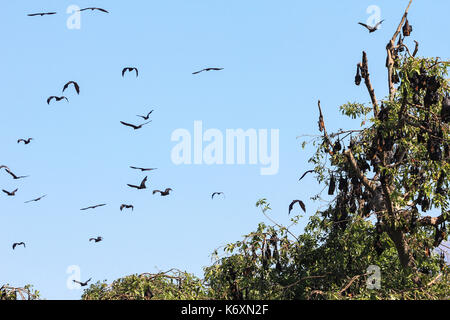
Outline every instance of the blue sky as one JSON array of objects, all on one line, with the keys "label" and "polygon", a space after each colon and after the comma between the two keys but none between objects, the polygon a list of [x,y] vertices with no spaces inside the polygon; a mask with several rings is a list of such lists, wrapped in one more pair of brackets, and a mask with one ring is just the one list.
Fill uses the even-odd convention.
[{"label": "blue sky", "polygon": [[[362,50],[367,50],[372,81],[379,99],[386,95],[385,45],[399,22],[407,1],[295,1],[240,0],[96,1],[29,0],[2,2],[0,11],[2,50],[0,85],[2,89],[0,127],[0,164],[5,164],[18,174],[31,177],[14,182],[4,171],[0,172],[1,189],[19,188],[16,198],[0,195],[0,282],[20,287],[31,282],[47,299],[78,299],[83,291],[67,289],[67,266],[78,265],[81,269],[81,279],[112,280],[125,275],[178,268],[202,276],[202,267],[210,264],[213,250],[254,230],[260,221],[266,221],[254,204],[265,196],[273,207],[272,217],[281,223],[289,224],[288,205],[292,199],[304,199],[310,215],[321,205],[308,199],[321,189],[310,175],[299,184],[298,177],[311,167],[306,163],[313,149],[302,150],[297,135],[317,133],[317,99],[321,99],[328,130],[359,127],[359,122],[343,119],[337,107],[349,101],[370,102],[365,88],[354,86],[355,64],[360,61]],[[170,138],[173,131],[182,128],[192,131],[195,120],[201,120],[205,129],[280,129],[280,169],[277,175],[262,176],[257,165],[174,165],[171,160],[171,151],[175,144]],[[447,19],[450,3],[446,0],[414,1],[408,17],[414,28],[411,39],[420,41],[420,55],[448,58],[449,49]],[[83,12],[80,30],[68,30],[66,8],[73,3],[81,7],[95,6],[107,9],[111,13]],[[369,16],[365,9],[374,4],[381,8],[382,29],[371,35],[356,22],[365,22]],[[64,83],[76,80],[82,89],[78,97],[71,88],[66,93],[70,102],[46,104],[47,97],[60,94]],[[138,184],[145,175],[129,169],[130,165],[159,168],[149,174],[148,190],[140,191],[129,189],[127,183]],[[120,125],[119,120],[141,123],[135,115],[151,111],[153,123],[136,132]],[[140,74],[137,79],[131,74],[122,79],[120,70],[127,66],[138,67]],[[208,66],[223,67],[224,71],[203,73],[194,77],[191,73]],[[152,196],[151,189],[175,189],[169,197]],[[57,11],[58,15],[43,17],[26,17],[29,12]],[[135,212],[119,212],[121,203],[134,203]],[[212,201],[210,196],[213,191],[224,191],[227,198]],[[109,204],[94,211],[79,211],[84,207],[100,203]],[[15,143],[18,138],[35,137],[29,146]],[[25,241],[28,248],[11,250],[11,243]],[[97,244],[89,243],[88,238],[103,235],[104,241]],[[44,194],[49,195],[39,203],[23,203]],[[297,231],[304,225],[305,217]]]}]

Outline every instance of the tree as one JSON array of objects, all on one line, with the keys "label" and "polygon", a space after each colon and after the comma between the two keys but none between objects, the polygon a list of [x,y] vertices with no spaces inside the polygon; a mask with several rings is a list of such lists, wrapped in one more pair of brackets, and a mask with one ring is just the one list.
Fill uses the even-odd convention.
[{"label": "tree", "polygon": [[7,284],[0,287],[0,300],[37,300],[41,297],[39,291],[32,289],[34,288],[30,285],[26,285],[25,287],[17,287],[19,288],[12,287]]},{"label": "tree", "polygon": [[[371,84],[367,52],[362,52],[362,61],[357,64],[356,86],[363,80],[371,100],[370,107],[360,103],[349,103],[339,107],[343,114],[354,119],[361,119],[361,128],[328,133],[320,102],[318,102],[320,136],[312,142],[317,149],[311,160],[318,183],[325,183],[332,198],[327,209],[316,213],[311,219],[303,235],[297,236],[290,234],[289,228],[276,224],[276,228],[261,224],[257,231],[246,236],[244,240],[228,245],[225,249],[228,255],[216,261],[215,265],[205,269],[205,276],[216,298],[240,298],[307,299],[316,297],[331,298],[353,297],[366,298],[446,298],[450,296],[449,276],[442,242],[447,239],[447,227],[450,220],[449,207],[450,141],[449,133],[450,111],[449,84],[446,75],[450,63],[436,58],[417,58],[419,45],[416,41],[413,54],[405,42],[413,30],[407,18],[411,0],[399,25],[386,47],[389,96],[379,101]],[[371,265],[379,267],[383,276],[381,291],[368,290],[367,281],[373,280],[367,268]],[[257,203],[265,213],[271,209],[264,198]],[[322,198],[320,193],[312,199]]]},{"label": "tree", "polygon": [[182,300],[189,300],[204,299],[206,296],[202,281],[189,273],[174,269],[165,272],[161,272],[154,274],[146,273],[138,275],[132,275],[121,278],[114,281],[109,285],[105,281],[94,284],[84,291],[82,298],[84,300]]}]

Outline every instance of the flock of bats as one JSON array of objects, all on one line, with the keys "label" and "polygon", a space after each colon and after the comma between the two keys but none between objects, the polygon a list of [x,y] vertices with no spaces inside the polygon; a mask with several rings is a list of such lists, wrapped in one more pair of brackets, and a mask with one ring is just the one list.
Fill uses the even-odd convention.
[{"label": "flock of bats", "polygon": [[[64,101],[69,102],[69,100],[63,93],[72,85],[77,95],[80,95],[80,85],[75,81],[69,81],[63,86],[62,95],[56,95],[48,97],[47,102],[48,106],[53,101],[57,102]],[[154,110],[152,110],[145,115],[136,115],[147,122],[140,124],[133,124],[122,121],[119,122],[125,126],[137,130],[151,122],[150,117]],[[12,172],[8,166],[0,165],[0,170],[4,169],[14,180],[17,180],[26,178],[29,176],[18,176]],[[129,187],[139,190],[147,189],[146,183],[149,176],[146,176],[139,185],[128,184]],[[122,77],[126,77],[124,74],[134,72],[137,79],[139,75],[139,70],[135,67],[125,67],[122,71]],[[172,190],[171,188],[167,188],[164,190],[153,190],[153,195],[158,194],[163,197],[168,196]],[[220,71],[224,68],[209,67],[192,73],[194,75],[204,72],[215,71]],[[48,16],[57,14],[57,12],[44,12],[40,13],[34,13],[28,14],[29,17],[40,16]],[[81,12],[89,10],[94,11],[96,10],[105,13],[109,13],[107,10],[95,7],[89,7],[78,10]],[[31,138],[22,138],[17,140],[18,144],[22,143],[27,146],[29,144],[35,139]],[[92,210],[108,205],[106,204],[99,204],[80,209],[81,211]],[[12,191],[2,189],[3,193],[10,197],[14,197],[19,189],[17,188]],[[146,172],[155,170],[158,168],[146,168],[130,166],[131,169],[138,170],[142,172]],[[127,209],[134,211],[134,206],[129,204],[122,204],[120,207],[120,211]],[[12,244],[12,249],[15,250],[17,246],[22,246],[26,248],[25,242],[18,242]],[[25,203],[38,202],[48,195],[44,195],[42,196],[25,202]],[[103,237],[99,236],[98,237],[89,239],[89,242],[93,241],[96,243],[103,241]],[[82,282],[74,280],[73,281],[83,287],[88,285],[89,280]],[[216,195],[224,195],[224,192],[214,192],[211,196],[212,200]]]},{"label": "flock of bats", "polygon": [[[122,121],[120,123],[135,130],[141,129],[145,125],[151,122],[150,116],[154,110],[152,110],[146,115],[137,115],[137,116],[148,122],[136,125]],[[74,81],[69,81],[63,86],[62,93],[63,93],[72,85],[79,96],[80,93],[80,87],[78,83]],[[298,204],[303,211],[306,212],[306,207],[303,201],[299,200],[293,200],[289,206],[289,215],[293,209],[295,204]],[[149,176],[146,176],[139,185],[128,184],[129,187],[139,190],[147,189],[146,183]],[[368,29],[370,33],[377,31],[384,19],[373,26],[369,26],[366,24],[360,22],[358,23]],[[4,169],[9,174],[16,180],[26,178],[29,176],[17,176],[6,166],[0,164],[0,169]],[[48,106],[53,99],[57,102],[64,100],[69,103],[67,96],[50,96],[47,100]],[[125,67],[122,71],[122,77],[124,77],[126,72],[135,72],[136,77],[140,76],[137,68],[133,67]],[[194,75],[204,72],[215,71],[220,71],[224,68],[209,67],[192,73]],[[168,196],[173,189],[167,187],[164,191],[160,190],[153,190],[153,195],[158,193],[162,196]],[[28,14],[29,17],[52,15],[57,14],[57,12],[46,12],[44,13],[38,13]],[[105,13],[110,13],[106,10],[101,8],[89,7],[90,8],[79,9],[80,12],[88,10],[94,11],[95,10]],[[130,166],[131,169],[138,170],[142,172],[157,170],[155,168],[143,168]],[[100,204],[80,209],[82,211],[95,209],[108,205],[106,204]],[[134,205],[122,204],[120,207],[120,211],[127,209],[134,210]],[[12,197],[16,195],[18,188],[12,191],[2,190],[6,195]],[[28,138],[26,139],[18,139],[17,144],[22,142],[26,145],[30,144],[33,138]],[[43,195],[41,197],[27,201],[24,203],[36,202],[41,200],[48,195]],[[96,238],[90,238],[89,241],[93,241],[96,243],[100,242],[104,239],[100,236]],[[86,286],[91,279],[84,282],[74,280],[72,281],[81,285],[79,286]],[[19,242],[12,245],[13,250],[18,246],[23,245],[24,249],[26,246],[24,242]],[[211,196],[211,200],[216,196],[220,195],[224,196],[224,192],[214,192]],[[300,179],[300,180],[307,174],[313,172],[313,170],[308,170]]]}]

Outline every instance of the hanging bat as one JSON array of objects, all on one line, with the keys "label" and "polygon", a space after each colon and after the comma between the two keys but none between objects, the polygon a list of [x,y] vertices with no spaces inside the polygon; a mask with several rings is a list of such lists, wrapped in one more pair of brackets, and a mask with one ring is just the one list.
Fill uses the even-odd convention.
[{"label": "hanging bat", "polygon": [[156,168],[142,168],[138,167],[130,166],[131,169],[139,170],[143,172],[148,171],[152,171],[158,169]]},{"label": "hanging bat", "polygon": [[84,282],[76,281],[78,280],[73,280],[73,282],[78,284],[83,287],[88,285],[88,282],[91,281],[91,277],[90,279]]},{"label": "hanging bat", "polygon": [[17,187],[14,191],[10,192],[6,190],[2,189],[3,192],[9,196],[15,196],[15,195],[18,190]]},{"label": "hanging bat", "polygon": [[80,209],[82,211],[88,210],[91,209],[97,209],[95,208],[106,206],[106,204],[98,204],[100,205],[96,205]]},{"label": "hanging bat", "polygon": [[78,10],[81,12],[86,10],[90,10],[92,11],[96,10],[106,13],[110,13],[106,10],[101,8],[92,7],[88,7],[90,8],[85,8]]},{"label": "hanging bat", "polygon": [[359,24],[365,27],[369,30],[369,34],[370,33],[377,31],[379,27],[384,20],[382,20],[379,22],[374,26],[369,26],[366,24],[360,22],[357,24]]},{"label": "hanging bat", "polygon": [[214,192],[211,197],[211,199],[214,199],[214,196],[217,195],[223,195],[225,197],[224,193],[222,192]]},{"label": "hanging bat", "polygon": [[358,62],[357,67],[357,71],[355,77],[355,83],[358,87],[361,83],[362,77],[361,78],[360,69],[360,65]]},{"label": "hanging bat", "polygon": [[145,120],[149,120],[149,118],[150,114],[155,110],[151,110],[146,116],[138,115],[136,116],[143,118]]},{"label": "hanging bat", "polygon": [[198,74],[202,72],[215,71],[220,71],[224,69],[225,68],[207,68],[203,69],[199,71],[194,72],[192,73],[193,75]]},{"label": "hanging bat", "polygon": [[32,139],[33,141],[33,138],[29,138],[27,139],[20,139],[16,142],[18,143],[22,142],[26,145],[28,145],[31,141]]},{"label": "hanging bat", "polygon": [[57,13],[55,12],[48,12],[44,13],[38,13],[28,14],[29,17],[38,16],[53,15]]},{"label": "hanging bat", "polygon": [[292,210],[294,205],[297,203],[299,204],[302,210],[306,213],[306,207],[304,203],[302,202],[304,201],[298,200],[293,200],[289,206],[289,214],[290,214]]},{"label": "hanging bat", "polygon": [[78,95],[80,94],[80,88],[77,82],[73,81],[70,81],[66,83],[63,88],[62,92],[64,93],[64,92],[69,86],[70,85],[72,84],[74,87]]},{"label": "hanging bat", "polygon": [[24,242],[19,242],[21,243],[15,243],[12,245],[12,249],[15,250],[16,246],[23,245],[25,249],[26,247],[26,246]]},{"label": "hanging bat", "polygon": [[134,211],[134,207],[135,206],[131,205],[122,204],[120,207],[120,211],[122,211],[124,209],[132,209],[132,211]]},{"label": "hanging bat", "polygon": [[37,202],[44,198],[45,197],[47,196],[45,195],[44,195],[40,197],[35,199],[24,202],[25,203]]},{"label": "hanging bat", "polygon": [[89,242],[91,241],[95,241],[95,243],[101,242],[103,239],[104,238],[100,236],[96,238],[91,238],[90,237]]},{"label": "hanging bat", "polygon": [[159,192],[161,196],[168,196],[170,192],[170,191],[174,191],[170,188],[169,188],[165,189],[165,191],[155,190],[154,189],[153,194],[154,194]]},{"label": "hanging bat", "polygon": [[55,96],[52,96],[48,98],[47,101],[48,106],[53,98],[54,99],[58,102],[64,99],[68,102],[70,101],[66,98],[68,97],[63,96],[59,97]]},{"label": "hanging bat", "polygon": [[5,169],[7,173],[8,173],[12,176],[14,180],[17,180],[29,177],[30,176],[16,176],[13,172],[8,169],[10,168],[7,168]]},{"label": "hanging bat", "polygon": [[135,130],[141,129],[143,126],[151,122],[152,121],[149,121],[140,125],[135,125],[131,124],[121,121],[119,122],[125,126],[127,126],[133,128]]},{"label": "hanging bat", "polygon": [[410,36],[411,33],[413,29],[411,25],[409,23],[408,19],[406,19],[405,23],[402,30],[403,32],[404,37]]},{"label": "hanging bat", "polygon": [[132,72],[134,70],[136,73],[136,77],[138,77],[138,73],[139,73],[137,68],[131,67],[125,67],[122,71],[122,77],[124,77],[125,72]]},{"label": "hanging bat", "polygon": [[142,181],[140,185],[139,186],[128,184],[127,185],[132,188],[138,189],[139,190],[146,189],[147,175]]}]

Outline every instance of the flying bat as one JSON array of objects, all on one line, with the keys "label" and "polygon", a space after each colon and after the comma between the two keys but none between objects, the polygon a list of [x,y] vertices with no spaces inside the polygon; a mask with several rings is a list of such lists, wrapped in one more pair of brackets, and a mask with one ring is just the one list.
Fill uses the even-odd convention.
[{"label": "flying bat", "polygon": [[215,192],[211,195],[211,199],[214,199],[214,196],[219,195],[224,195],[225,196],[223,192]]},{"label": "flying bat", "polygon": [[25,246],[23,247],[26,248],[26,246],[24,242],[19,242],[21,243],[14,243],[12,246],[13,250],[15,250],[15,247],[21,245]]},{"label": "flying bat", "polygon": [[147,175],[142,181],[140,185],[139,186],[128,184],[127,185],[132,188],[138,189],[139,190],[146,189],[146,184],[145,184],[147,181]]},{"label": "flying bat", "polygon": [[6,170],[6,172],[12,176],[14,180],[23,179],[23,178],[27,178],[29,176],[17,176],[10,170],[9,169],[9,168],[4,169]]},{"label": "flying bat", "polygon": [[172,192],[172,189],[171,188],[167,188],[167,189],[164,190],[166,191],[154,190],[153,193],[154,194],[159,192],[161,196],[168,196],[171,190]]},{"label": "flying bat", "polygon": [[103,239],[103,238],[99,236],[100,237],[94,238],[90,238],[89,241],[95,241],[95,243],[101,242]]},{"label": "flying bat", "polygon": [[81,286],[83,287],[88,285],[89,284],[87,283],[91,281],[91,277],[90,279],[84,282],[76,281],[78,280],[73,280],[73,282],[77,283]]},{"label": "flying bat", "polygon": [[207,68],[203,69],[199,71],[194,72],[192,73],[193,75],[198,74],[202,72],[215,71],[220,71],[224,69],[225,68]]},{"label": "flying bat", "polygon": [[132,209],[132,211],[134,211],[134,207],[135,206],[131,205],[122,204],[120,207],[120,211],[122,211],[124,209]]},{"label": "flying bat", "polygon": [[289,214],[292,211],[293,207],[297,202],[305,213],[306,213],[306,208],[304,203],[302,202],[304,201],[298,200],[294,200],[294,202],[293,200],[289,206]]},{"label": "flying bat", "polygon": [[131,169],[139,170],[143,172],[148,171],[152,171],[158,169],[156,168],[142,168],[138,167],[130,166]]},{"label": "flying bat", "polygon": [[150,114],[155,110],[151,110],[146,116],[138,115],[136,116],[143,118],[145,120],[149,120]]},{"label": "flying bat", "polygon": [[106,204],[101,204],[93,206],[92,206],[80,209],[82,211],[88,210],[91,209],[95,209],[99,207],[106,206]]},{"label": "flying bat", "polygon": [[56,14],[56,12],[55,12],[49,12],[45,13],[37,13],[29,14],[27,15],[31,17],[35,16],[39,16],[52,15]]},{"label": "flying bat", "polygon": [[96,10],[106,13],[110,13],[106,10],[101,8],[92,7],[88,7],[90,8],[84,8],[79,10],[81,13],[81,11],[90,10],[92,11]]},{"label": "flying bat", "polygon": [[73,81],[70,81],[66,83],[63,88],[62,92],[64,93],[64,92],[69,86],[70,85],[72,84],[74,87],[78,95],[79,93],[80,95],[80,88],[77,82]]},{"label": "flying bat", "polygon": [[309,170],[307,171],[300,177],[299,181],[301,181],[307,174],[312,173],[315,171],[313,170]]},{"label": "flying bat", "polygon": [[15,195],[18,190],[17,187],[14,191],[10,192],[6,190],[2,189],[3,192],[9,196],[15,196]]},{"label": "flying bat", "polygon": [[20,139],[16,142],[18,143],[22,142],[26,145],[28,145],[31,141],[32,139],[33,141],[33,138],[29,138],[27,139]]},{"label": "flying bat", "polygon": [[359,24],[365,27],[369,30],[369,34],[370,33],[377,31],[379,27],[384,20],[382,20],[379,22],[374,26],[369,26],[366,24],[360,22],[357,24]]},{"label": "flying bat", "polygon": [[44,195],[40,197],[35,199],[24,202],[27,203],[35,202],[39,201],[45,197],[47,196],[45,195]]},{"label": "flying bat", "polygon": [[125,67],[122,71],[122,77],[124,77],[125,72],[132,72],[134,70],[136,73],[136,77],[138,77],[138,73],[139,73],[137,68],[131,67]]},{"label": "flying bat", "polygon": [[151,122],[152,121],[149,121],[140,125],[135,125],[131,124],[121,121],[120,122],[120,123],[126,126],[128,126],[134,129],[135,130],[141,129],[143,126]]},{"label": "flying bat", "polygon": [[66,98],[68,97],[63,96],[59,97],[55,96],[52,96],[48,98],[47,101],[48,106],[53,98],[54,99],[58,102],[64,99],[68,102],[70,101]]}]

